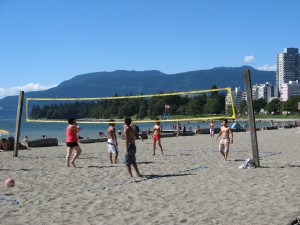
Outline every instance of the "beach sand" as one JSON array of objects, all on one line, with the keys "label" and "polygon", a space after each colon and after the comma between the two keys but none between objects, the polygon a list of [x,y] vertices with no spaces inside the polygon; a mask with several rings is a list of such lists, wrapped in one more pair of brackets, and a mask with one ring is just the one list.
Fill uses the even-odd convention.
[{"label": "beach sand", "polygon": [[[144,177],[138,178],[133,170],[134,177],[130,179],[123,163],[125,144],[125,140],[119,140],[119,163],[115,165],[108,164],[107,143],[100,143],[80,144],[83,152],[77,161],[77,168],[65,168],[66,145],[62,142],[56,147],[34,148],[30,150],[20,150],[18,157],[14,157],[12,152],[0,152],[0,224],[76,224],[80,225],[91,224],[103,224],[107,225],[126,224],[190,224],[204,224],[239,225],[248,224],[279,225],[286,224],[296,215],[300,212],[300,141],[298,129],[292,129],[266,130],[257,132],[258,145],[261,168],[249,169],[238,169],[247,158],[252,156],[250,132],[234,133],[234,143],[230,147],[230,151],[227,163],[223,161],[221,155],[217,150],[219,144],[208,135],[185,136],[161,139],[165,155],[161,156],[159,148],[156,155],[152,156],[152,139],[142,141],[136,140],[138,168]],[[15,179],[15,187],[11,188],[4,187],[4,183],[7,178]]]}]

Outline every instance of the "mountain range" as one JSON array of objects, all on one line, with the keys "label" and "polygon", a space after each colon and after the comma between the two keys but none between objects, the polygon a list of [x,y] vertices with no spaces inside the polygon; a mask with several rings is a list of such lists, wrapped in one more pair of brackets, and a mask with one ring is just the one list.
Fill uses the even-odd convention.
[{"label": "mountain range", "polygon": [[[244,90],[244,71],[249,69],[251,74],[252,85],[270,82],[274,85],[276,78],[275,71],[260,71],[248,66],[240,67],[217,67],[212,69],[192,71],[173,74],[166,74],[156,70],[140,71],[133,71],[119,70],[111,72],[97,72],[78,75],[69,80],[64,81],[56,87],[47,90],[30,92],[25,93],[25,97],[36,98],[72,98],[105,97],[110,97],[116,95],[120,96],[127,95],[152,94],[164,92],[174,92],[211,89],[214,84],[219,88],[232,87],[230,88],[240,87]],[[18,96],[8,96],[0,100],[0,118],[3,119],[15,118],[17,109],[18,100]]]}]

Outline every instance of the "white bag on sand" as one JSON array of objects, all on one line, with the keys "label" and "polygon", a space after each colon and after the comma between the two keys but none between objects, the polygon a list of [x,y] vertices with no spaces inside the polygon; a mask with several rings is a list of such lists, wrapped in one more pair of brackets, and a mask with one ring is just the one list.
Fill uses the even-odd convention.
[{"label": "white bag on sand", "polygon": [[244,163],[238,167],[241,169],[249,169],[257,167],[256,166],[252,158],[247,158],[245,162],[246,163]]}]

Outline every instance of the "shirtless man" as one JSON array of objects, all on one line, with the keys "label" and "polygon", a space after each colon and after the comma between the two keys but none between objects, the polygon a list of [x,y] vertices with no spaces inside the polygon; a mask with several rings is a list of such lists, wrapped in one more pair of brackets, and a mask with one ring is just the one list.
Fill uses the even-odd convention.
[{"label": "shirtless man", "polygon": [[135,138],[135,134],[133,129],[131,126],[131,118],[125,118],[125,122],[124,131],[126,143],[125,159],[124,162],[126,166],[128,172],[131,178],[132,176],[131,165],[133,166],[136,172],[138,177],[142,177],[142,176],[139,172],[136,162],[136,156],[135,158],[136,151]]},{"label": "shirtless man", "polygon": [[118,144],[116,134],[115,127],[115,123],[113,119],[112,118],[109,122],[108,133],[108,138],[107,142],[109,157],[110,162],[113,163],[112,156],[114,153],[115,155],[114,161],[115,165],[117,163],[118,153],[118,148],[117,150]]},{"label": "shirtless man", "polygon": [[213,139],[214,135],[214,125],[213,121],[210,121],[209,126],[210,131],[210,135]]},{"label": "shirtless man", "polygon": [[[219,143],[219,150],[220,152],[223,156],[223,160],[226,161],[227,161],[228,154],[229,152],[229,147],[230,143],[233,143],[233,134],[230,129],[231,128],[227,126],[228,122],[227,119],[224,119],[222,123],[222,126],[220,131],[216,139],[217,142],[218,138],[218,137],[222,136],[222,138]],[[231,135],[231,139],[230,137]]]},{"label": "shirtless man", "polygon": [[161,154],[163,155],[163,149],[161,143],[160,133],[162,132],[162,128],[160,124],[160,122],[155,122],[155,124],[153,128],[153,135],[152,137],[154,142],[153,143],[153,154],[151,155],[155,155],[156,144],[158,141],[158,144],[161,150]]}]

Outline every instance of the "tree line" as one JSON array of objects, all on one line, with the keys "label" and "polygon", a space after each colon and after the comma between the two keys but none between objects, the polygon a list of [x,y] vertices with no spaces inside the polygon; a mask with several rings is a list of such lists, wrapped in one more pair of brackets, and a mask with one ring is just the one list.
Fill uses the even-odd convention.
[{"label": "tree line", "polygon": [[[268,103],[265,99],[261,98],[257,100],[253,100],[253,109],[254,113],[259,114],[263,111],[267,114],[271,114],[278,115],[283,113],[284,112],[292,114],[296,114],[299,112],[298,107],[298,102],[300,102],[300,96],[292,96],[286,101],[281,101],[278,99],[274,99],[269,102]],[[238,113],[243,115],[246,114],[247,110],[247,101],[243,100],[237,110]]]},{"label": "tree line", "polygon": [[[147,98],[136,98],[114,99],[94,101],[85,102],[83,101],[78,101],[70,103],[66,102],[57,104],[43,105],[36,105],[31,108],[29,115],[31,119],[65,119],[71,116],[77,118],[97,118],[95,119],[113,118],[122,119],[126,117],[134,117],[141,120],[147,118],[151,119],[162,117],[166,111],[167,111],[170,116],[181,115],[191,116],[195,117],[206,114],[225,114],[225,93],[215,91],[207,93],[203,93],[192,96],[182,96],[178,95],[170,96],[158,96]],[[166,110],[166,105],[171,106]],[[217,89],[214,85],[212,89]],[[114,97],[118,97],[116,94]]]}]

